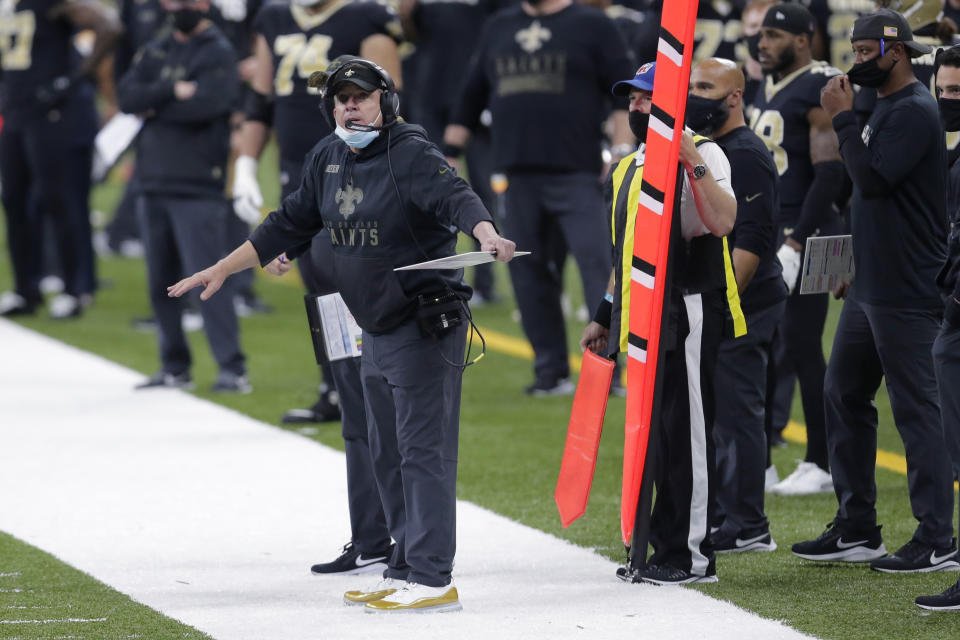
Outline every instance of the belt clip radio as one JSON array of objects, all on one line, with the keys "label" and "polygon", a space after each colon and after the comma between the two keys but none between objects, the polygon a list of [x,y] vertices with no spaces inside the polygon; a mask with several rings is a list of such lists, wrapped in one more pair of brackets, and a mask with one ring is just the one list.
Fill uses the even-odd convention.
[{"label": "belt clip radio", "polygon": [[419,295],[418,300],[417,318],[419,326],[423,335],[436,339],[440,339],[463,322],[462,301],[453,291],[448,293]]}]

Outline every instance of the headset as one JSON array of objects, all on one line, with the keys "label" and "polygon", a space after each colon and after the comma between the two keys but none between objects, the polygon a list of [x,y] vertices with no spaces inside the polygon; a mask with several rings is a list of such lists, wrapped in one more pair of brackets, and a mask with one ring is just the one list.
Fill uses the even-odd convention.
[{"label": "headset", "polygon": [[312,73],[308,80],[308,86],[320,91],[323,101],[321,107],[324,116],[331,126],[335,126],[333,115],[335,97],[330,89],[349,79],[346,75],[352,68],[361,67],[373,72],[379,79],[380,105],[383,121],[382,126],[365,125],[357,123],[348,123],[345,128],[358,131],[371,131],[387,129],[397,122],[399,116],[400,100],[394,81],[388,72],[381,66],[369,60],[351,55],[341,55],[333,60],[325,70]]}]

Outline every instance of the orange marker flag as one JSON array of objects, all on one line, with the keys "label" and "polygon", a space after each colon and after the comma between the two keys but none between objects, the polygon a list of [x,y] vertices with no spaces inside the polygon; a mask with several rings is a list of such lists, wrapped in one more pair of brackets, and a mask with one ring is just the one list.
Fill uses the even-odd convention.
[{"label": "orange marker flag", "polygon": [[588,350],[584,354],[581,371],[574,399],[560,472],[554,497],[559,511],[563,527],[567,527],[585,513],[596,465],[598,448],[603,425],[603,419],[615,366],[613,361],[599,356]]},{"label": "orange marker flag", "polygon": [[666,290],[671,227],[677,182],[679,154],[693,53],[694,31],[698,6],[697,0],[665,0],[663,6],[651,111],[646,141],[645,160],[635,227],[630,295],[624,463],[621,511],[621,534],[625,545],[629,545],[633,533],[653,415],[664,295]]}]

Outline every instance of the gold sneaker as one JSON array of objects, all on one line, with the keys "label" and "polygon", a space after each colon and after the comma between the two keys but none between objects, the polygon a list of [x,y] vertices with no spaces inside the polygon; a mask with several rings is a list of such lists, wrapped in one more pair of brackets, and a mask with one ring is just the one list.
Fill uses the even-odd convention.
[{"label": "gold sneaker", "polygon": [[406,585],[389,595],[367,602],[364,609],[368,613],[391,612],[412,612],[417,613],[458,611],[462,609],[458,596],[457,589],[452,584],[441,587],[431,587],[409,582]]},{"label": "gold sneaker", "polygon": [[387,596],[391,595],[406,584],[404,581],[391,578],[383,578],[371,587],[363,590],[354,590],[345,592],[343,597],[345,604],[350,606],[363,605],[370,602],[376,601]]}]

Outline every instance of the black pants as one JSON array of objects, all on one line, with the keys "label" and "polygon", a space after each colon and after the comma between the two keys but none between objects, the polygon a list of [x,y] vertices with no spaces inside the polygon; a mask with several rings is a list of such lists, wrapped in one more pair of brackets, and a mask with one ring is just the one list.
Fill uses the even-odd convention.
[{"label": "black pants", "polygon": [[767,455],[767,445],[765,429],[765,414],[769,349],[786,303],[782,301],[773,306],[746,314],[748,333],[738,338],[725,340],[719,346],[715,377],[716,415],[714,430],[718,477],[716,526],[721,526],[725,533],[736,535],[743,531],[765,528],[769,525],[764,509],[764,479]]},{"label": "black pants", "polygon": [[562,268],[553,258],[551,248],[555,246],[554,234],[562,234],[565,243],[576,259],[583,285],[584,299],[589,309],[596,309],[605,292],[612,266],[607,216],[598,176],[585,173],[551,174],[539,173],[508,174],[509,184],[505,198],[505,210],[502,222],[505,236],[516,242],[518,249],[532,251],[531,255],[508,263],[523,328],[535,351],[534,370],[538,378],[555,379],[569,376],[568,350],[561,300],[563,287]]},{"label": "black pants", "polygon": [[952,538],[953,494],[951,466],[945,443],[939,408],[932,350],[938,331],[940,310],[883,307],[857,302],[854,294],[845,301],[835,337],[825,383],[827,430],[831,469],[839,507],[837,516],[841,525],[850,532],[874,528],[877,519],[875,471],[878,419],[874,398],[881,382],[885,378],[894,419],[905,448],[909,492],[913,514],[919,523],[914,536],[924,543],[938,547],[949,546]]},{"label": "black pants", "polygon": [[[188,274],[202,270],[221,258],[225,247],[225,220],[230,204],[221,197],[177,197],[143,193],[138,200],[138,213],[147,261],[148,293],[158,326],[157,336],[162,370],[172,374],[188,372],[192,361],[188,342],[181,324],[182,299],[167,296],[167,287]],[[245,358],[239,343],[239,329],[232,298],[232,287],[228,280],[220,292],[205,302],[199,300],[201,288],[189,292],[204,319],[204,329],[209,345],[220,370],[238,375],[245,374]]]},{"label": "black pants", "polygon": [[956,384],[960,379],[960,330],[944,323],[934,341],[933,356],[940,404],[944,438],[951,461],[954,478],[960,475],[960,390]]},{"label": "black pants", "polygon": [[29,302],[38,303],[42,298],[38,283],[43,276],[44,220],[51,220],[66,293],[75,296],[94,293],[96,285],[95,268],[89,210],[90,179],[92,160],[92,145],[71,140],[71,132],[40,117],[30,123],[14,125],[7,122],[0,133],[0,181],[2,185],[2,199],[7,221],[7,239],[13,270],[15,291]]},{"label": "black pants", "polygon": [[649,564],[667,564],[701,576],[715,573],[713,550],[709,534],[714,502],[715,452],[713,434],[714,412],[714,379],[718,346],[723,336],[724,291],[675,297],[671,302],[669,331],[662,339],[669,340],[662,371],[663,379],[655,480],[657,493],[651,518],[650,541],[654,550]]},{"label": "black pants", "polygon": [[374,335],[364,332],[361,371],[374,467],[390,533],[397,544],[385,576],[435,587],[450,584],[456,545],[456,488],[462,371],[444,361],[463,362],[467,325],[461,325],[438,341],[422,336],[416,321],[411,320],[386,333]]}]

